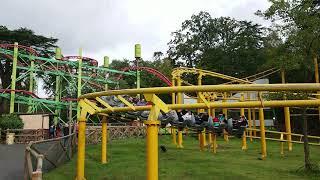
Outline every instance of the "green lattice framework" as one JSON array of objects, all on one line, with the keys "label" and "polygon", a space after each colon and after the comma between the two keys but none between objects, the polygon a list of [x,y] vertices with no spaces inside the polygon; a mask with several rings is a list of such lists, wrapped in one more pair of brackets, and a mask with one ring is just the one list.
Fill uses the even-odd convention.
[{"label": "green lattice framework", "polygon": [[[82,91],[91,92],[100,91],[107,88],[109,84],[117,84],[119,81],[113,81],[111,77],[115,74],[124,74],[132,76],[137,75],[133,72],[124,72],[108,68],[109,59],[106,55],[104,58],[104,65],[99,67],[96,60],[82,56],[82,49],[79,50],[79,56],[67,56],[63,57],[59,48],[56,49],[55,57],[39,57],[36,52],[32,53],[24,48],[19,48],[18,42],[13,45],[11,46],[0,46],[0,54],[4,55],[7,58],[12,59],[12,66],[11,85],[3,88],[0,92],[0,97],[10,100],[10,113],[39,113],[42,112],[54,114],[54,122],[56,123],[60,121],[65,122],[74,119],[72,111],[77,110],[77,117],[79,114],[79,108],[77,104],[76,98],[80,96]],[[49,75],[55,79],[54,83],[55,87],[53,94],[54,97],[46,99],[40,98],[35,95],[35,89],[39,75]],[[22,81],[29,86],[28,90],[19,90],[14,86],[21,81]],[[69,116],[68,120],[61,118],[61,110],[69,111]],[[27,106],[26,112],[18,107],[22,106],[20,105]],[[74,95],[76,97],[66,97],[66,95],[70,94]],[[3,58],[0,58],[0,61],[7,61]],[[16,71],[20,72],[18,77]]]}]

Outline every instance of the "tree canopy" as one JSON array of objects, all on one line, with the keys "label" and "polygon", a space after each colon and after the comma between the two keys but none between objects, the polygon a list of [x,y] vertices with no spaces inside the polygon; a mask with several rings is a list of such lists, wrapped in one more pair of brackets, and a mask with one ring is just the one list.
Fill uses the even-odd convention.
[{"label": "tree canopy", "polygon": [[240,77],[249,74],[255,73],[265,61],[264,42],[264,33],[265,29],[259,25],[249,21],[241,21],[228,17],[212,18],[210,14],[206,12],[201,12],[191,16],[191,19],[184,21],[180,29],[172,33],[172,39],[168,44],[169,46],[168,55],[175,65],[180,66],[197,67],[209,70],[216,71],[226,74]]},{"label": "tree canopy", "polygon": [[[293,79],[290,79],[291,82],[309,82],[313,80],[312,75],[311,75],[314,71],[314,65],[311,58],[318,56],[320,44],[319,40],[320,34],[320,1],[316,0],[270,0],[271,6],[265,11],[257,11],[257,15],[269,20],[273,23],[271,27],[280,40],[280,44],[268,50],[271,57],[268,62],[269,66],[281,68],[287,70],[294,70],[295,75]],[[297,76],[296,72],[302,72]]]},{"label": "tree canopy", "polygon": [[[11,30],[4,26],[0,26],[0,44],[12,44],[17,42],[22,45],[34,48],[41,56],[49,56],[53,54],[52,48],[56,47],[55,43],[59,40],[55,38],[50,38],[40,35],[36,35],[32,30],[25,28],[20,28]],[[0,88],[8,88],[11,82],[12,66],[12,58],[9,56],[0,55],[0,80],[1,84]],[[19,81],[16,85],[17,89],[27,89],[29,81]],[[7,108],[6,101],[1,99],[0,106],[0,114],[2,111],[6,112]],[[25,70],[17,69],[17,78],[19,74],[24,72]]]}]

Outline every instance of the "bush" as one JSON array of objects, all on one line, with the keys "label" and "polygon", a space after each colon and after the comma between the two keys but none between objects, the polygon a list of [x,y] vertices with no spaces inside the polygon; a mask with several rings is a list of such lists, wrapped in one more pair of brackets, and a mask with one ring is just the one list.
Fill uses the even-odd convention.
[{"label": "bush", "polygon": [[6,114],[8,115],[4,115],[0,116],[0,129],[4,130],[9,129],[22,129],[24,125],[24,124],[22,120],[18,115],[14,114]]}]

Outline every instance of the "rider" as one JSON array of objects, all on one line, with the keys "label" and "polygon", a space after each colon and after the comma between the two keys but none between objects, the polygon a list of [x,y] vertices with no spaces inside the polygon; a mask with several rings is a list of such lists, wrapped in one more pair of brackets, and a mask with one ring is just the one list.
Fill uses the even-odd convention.
[{"label": "rider", "polygon": [[218,118],[216,117],[214,117],[213,120],[213,126],[218,128],[220,126],[220,122]]},{"label": "rider", "polygon": [[220,124],[222,124],[226,123],[226,119],[225,114],[220,113],[218,117],[218,118],[220,122]]},{"label": "rider", "polygon": [[241,116],[238,122],[239,124],[239,126],[243,127],[247,127],[248,123],[246,117],[245,116]]}]

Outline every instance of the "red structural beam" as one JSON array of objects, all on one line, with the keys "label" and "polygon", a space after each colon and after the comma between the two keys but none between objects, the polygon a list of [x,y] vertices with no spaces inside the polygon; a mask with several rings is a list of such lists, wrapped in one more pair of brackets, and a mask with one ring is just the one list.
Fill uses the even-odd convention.
[{"label": "red structural beam", "polygon": [[35,94],[26,90],[19,90],[5,89],[0,89],[0,93],[11,93],[11,91],[13,91],[17,93],[20,93],[31,96],[35,98],[41,98],[39,97]]},{"label": "red structural beam", "polygon": [[[121,70],[121,71],[138,70],[144,71],[154,75],[163,82],[169,86],[172,86],[172,84],[169,78],[168,78],[163,74],[157,70],[149,67],[140,67],[133,66],[129,67],[126,67],[122,69]],[[119,75],[117,79],[122,79],[122,75]]]},{"label": "red structural beam", "polygon": [[[18,49],[23,49],[28,52],[34,55],[38,55],[37,51],[34,49],[30,47],[21,45],[18,45]],[[15,45],[13,44],[0,44],[0,48],[14,48]]]}]

